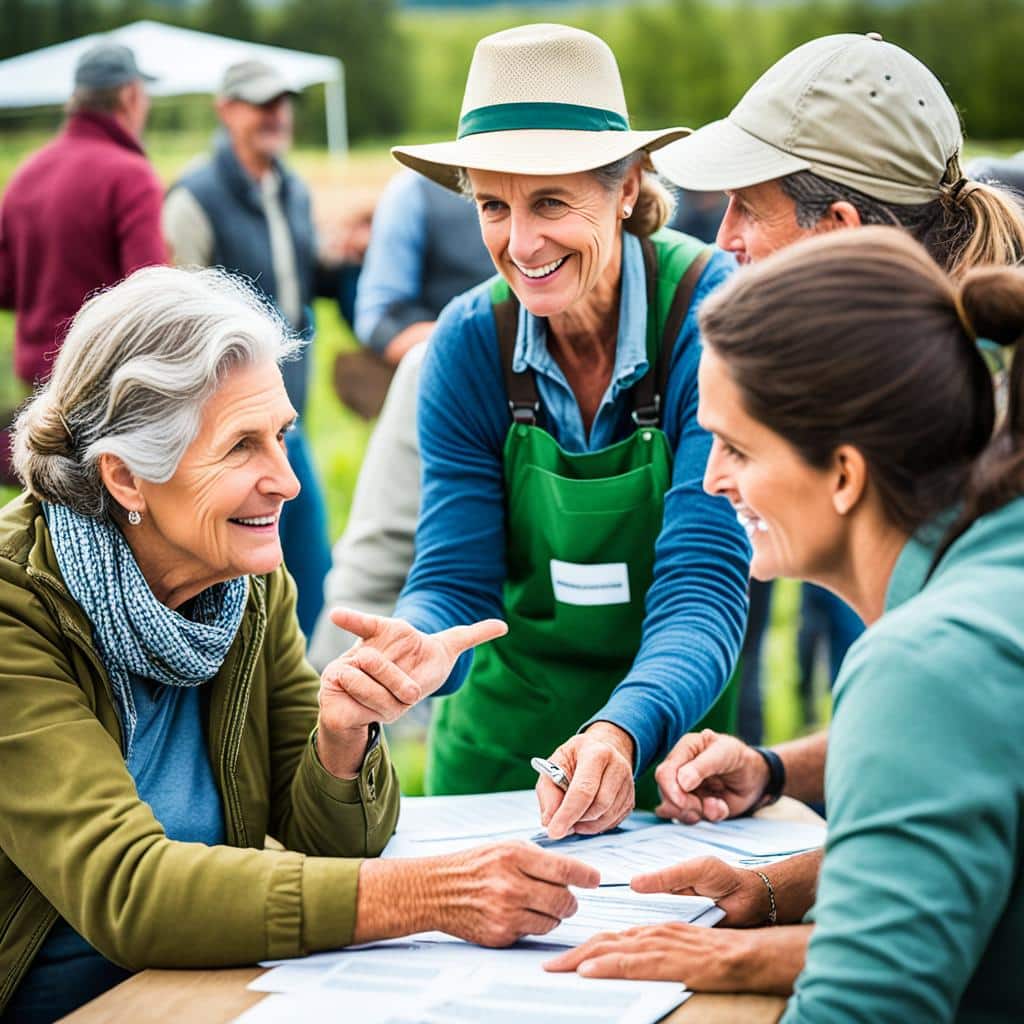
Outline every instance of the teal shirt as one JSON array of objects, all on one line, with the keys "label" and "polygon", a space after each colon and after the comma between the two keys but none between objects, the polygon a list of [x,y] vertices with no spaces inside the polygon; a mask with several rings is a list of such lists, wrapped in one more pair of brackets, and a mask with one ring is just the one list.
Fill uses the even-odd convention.
[{"label": "teal shirt", "polygon": [[974,523],[949,551],[922,589],[930,553],[912,540],[898,560],[887,595],[887,613],[849,652],[836,688],[826,779],[829,832],[807,962],[782,1024],[823,1024],[860,1022],[994,1024],[1024,1019],[1024,648],[1024,498]]}]

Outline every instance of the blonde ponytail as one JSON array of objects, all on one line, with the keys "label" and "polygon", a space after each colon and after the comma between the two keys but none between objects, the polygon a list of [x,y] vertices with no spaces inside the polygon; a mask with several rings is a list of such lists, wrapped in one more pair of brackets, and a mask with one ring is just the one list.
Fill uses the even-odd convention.
[{"label": "blonde ponytail", "polygon": [[1000,187],[972,180],[962,179],[942,196],[949,234],[950,256],[946,267],[954,278],[963,277],[971,268],[995,264],[1005,266],[1019,263],[1024,257],[1024,209],[1012,193]]}]

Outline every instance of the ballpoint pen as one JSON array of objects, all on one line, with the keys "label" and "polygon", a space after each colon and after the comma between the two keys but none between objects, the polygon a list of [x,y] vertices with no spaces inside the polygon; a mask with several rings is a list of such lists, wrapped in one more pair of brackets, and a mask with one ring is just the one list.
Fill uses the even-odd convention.
[{"label": "ballpoint pen", "polygon": [[539,757],[533,757],[530,762],[534,770],[550,779],[563,790],[567,790],[570,782],[570,778],[562,768],[547,759]]}]

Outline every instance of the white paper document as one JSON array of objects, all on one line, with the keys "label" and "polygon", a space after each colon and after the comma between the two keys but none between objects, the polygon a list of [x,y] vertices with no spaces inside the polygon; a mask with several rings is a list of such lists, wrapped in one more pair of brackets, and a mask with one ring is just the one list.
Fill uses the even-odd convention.
[{"label": "white paper document", "polygon": [[421,841],[439,840],[446,841],[463,839],[488,840],[516,832],[536,833],[540,827],[537,801],[533,789],[477,795],[402,798],[396,836],[404,836]]},{"label": "white paper document", "polygon": [[594,1020],[619,1024],[653,1024],[690,995],[679,983],[588,980],[573,973],[551,975],[542,966],[563,948],[579,945],[600,932],[679,921],[704,926],[716,924],[724,914],[709,898],[635,893],[627,885],[632,877],[699,856],[715,856],[737,865],[757,865],[822,845],[825,831],[822,827],[750,818],[693,826],[664,822],[647,813],[634,814],[618,829],[595,837],[573,836],[553,842],[541,830],[534,790],[505,793],[403,800],[397,831],[383,854],[389,857],[427,856],[466,849],[496,840],[521,839],[581,860],[600,870],[602,886],[595,890],[575,890],[579,910],[546,935],[529,937],[508,949],[487,949],[435,932],[292,960],[265,962],[272,969],[249,986],[272,994],[237,1020],[246,1024],[282,1024],[344,1018],[364,1024],[520,1024],[534,1020],[549,1024],[583,1024]]},{"label": "white paper document", "polygon": [[821,847],[825,839],[825,827],[814,824],[759,818],[748,817],[727,820],[715,823],[703,822],[691,826],[677,825],[691,839],[751,857],[777,857],[790,856]]},{"label": "white paper document", "polygon": [[689,993],[679,983],[602,981],[584,979],[572,973],[552,975],[543,971],[542,964],[556,954],[558,949],[521,946],[496,951],[454,942],[397,942],[292,962],[272,970],[248,986],[255,990],[276,993],[237,1019],[245,1024],[276,1024],[343,1017],[364,1024],[437,1024],[462,1021],[498,1024],[543,1019],[546,1024],[584,1024],[587,1020],[641,1024],[655,1021],[685,1000]]},{"label": "white paper document", "polygon": [[755,866],[818,847],[824,844],[825,830],[823,826],[753,818],[744,818],[689,826],[663,821],[643,812],[631,815],[619,828],[597,836],[572,836],[552,842],[540,828],[535,792],[526,790],[477,796],[410,798],[403,800],[398,830],[383,853],[384,857],[410,857],[446,854],[494,841],[512,839],[535,842],[547,849],[576,858],[600,870],[602,885],[628,885],[632,877],[700,856],[713,856],[738,866]]},{"label": "white paper document", "polygon": [[603,932],[617,931],[636,926],[682,922],[711,927],[725,915],[710,898],[664,894],[642,895],[624,887],[616,887],[593,890],[574,890],[578,903],[577,914],[564,920],[549,933],[526,940],[574,947]]}]

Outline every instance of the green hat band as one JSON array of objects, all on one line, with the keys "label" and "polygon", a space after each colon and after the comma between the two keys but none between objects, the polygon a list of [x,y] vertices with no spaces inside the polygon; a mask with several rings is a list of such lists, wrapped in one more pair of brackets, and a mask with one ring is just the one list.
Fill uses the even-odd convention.
[{"label": "green hat band", "polygon": [[497,131],[526,130],[622,131],[629,131],[629,124],[626,117],[614,111],[580,105],[542,102],[525,102],[492,105],[471,110],[460,119],[457,139],[471,135]]}]

